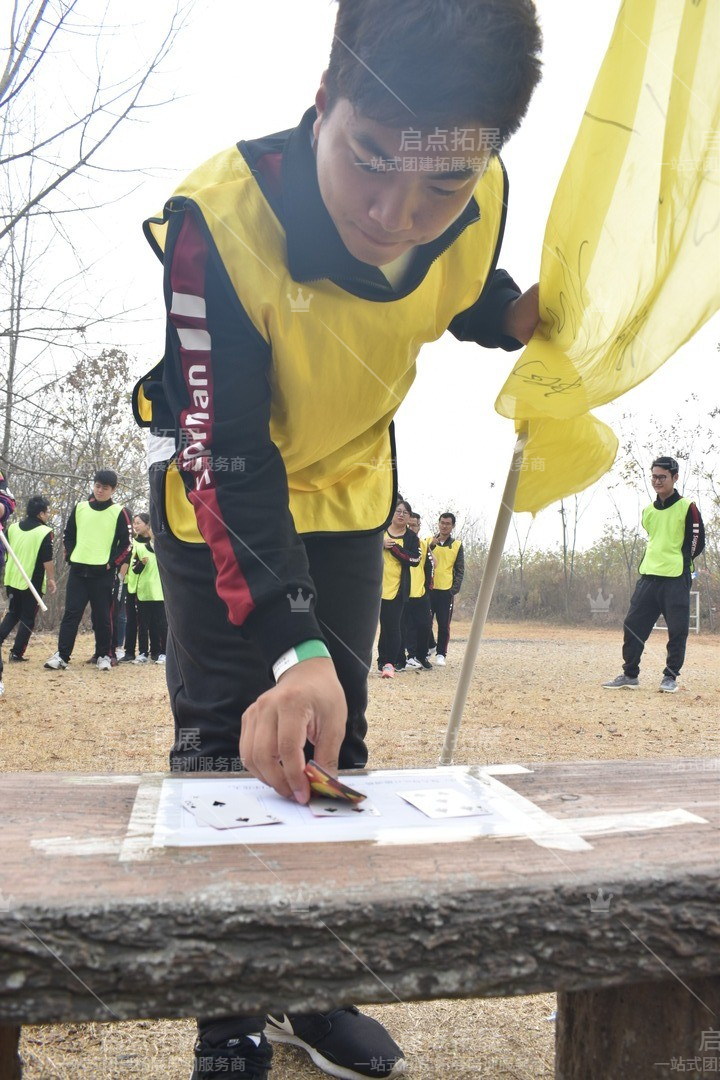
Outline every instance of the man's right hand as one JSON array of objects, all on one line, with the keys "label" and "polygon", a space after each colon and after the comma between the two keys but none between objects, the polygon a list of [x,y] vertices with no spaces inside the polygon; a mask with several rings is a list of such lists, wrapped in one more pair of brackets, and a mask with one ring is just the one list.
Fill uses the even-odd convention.
[{"label": "man's right hand", "polygon": [[328,658],[314,658],[302,661],[285,671],[275,686],[263,694],[243,713],[240,743],[240,756],[245,768],[253,775],[275,789],[281,795],[305,804],[310,798],[310,786],[304,771],[305,762],[304,747],[307,740],[314,746],[314,759],[330,773],[337,775],[339,751],[346,731],[347,704],[332,661]]}]

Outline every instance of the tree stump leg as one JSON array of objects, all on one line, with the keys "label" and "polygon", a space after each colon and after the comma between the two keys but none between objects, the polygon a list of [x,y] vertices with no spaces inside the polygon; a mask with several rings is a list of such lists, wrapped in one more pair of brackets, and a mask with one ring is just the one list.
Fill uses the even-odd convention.
[{"label": "tree stump leg", "polygon": [[686,1077],[701,1078],[720,1074],[720,977],[624,985],[595,991],[560,992],[558,996],[555,1080],[616,1080],[620,1077],[675,1080],[680,1070]]},{"label": "tree stump leg", "polygon": [[21,1029],[20,1025],[8,1025],[0,1024],[0,1076],[5,1080],[21,1080],[22,1070],[18,1051]]}]

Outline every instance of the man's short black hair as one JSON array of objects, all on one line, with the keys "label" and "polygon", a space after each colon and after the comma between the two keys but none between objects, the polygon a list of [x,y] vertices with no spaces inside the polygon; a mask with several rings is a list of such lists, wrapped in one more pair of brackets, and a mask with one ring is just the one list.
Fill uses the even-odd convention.
[{"label": "man's short black hair", "polygon": [[661,468],[666,470],[673,476],[677,476],[679,472],[678,462],[672,457],[668,456],[660,456],[652,462],[651,468]]},{"label": "man's short black hair", "polygon": [[358,112],[382,124],[402,129],[433,128],[451,130],[466,122],[493,132],[493,148],[498,150],[519,127],[540,76],[542,39],[533,0],[392,0],[339,0],[335,32],[326,78],[328,112],[341,97],[347,99]]},{"label": "man's short black hair", "polygon": [[27,503],[26,510],[26,517],[36,517],[41,513],[49,509],[49,503],[42,495],[37,495],[30,498]]},{"label": "man's short black hair", "polygon": [[104,485],[108,485],[114,489],[117,488],[118,480],[116,472],[110,469],[99,469],[96,473],[94,477],[93,483],[99,483]]},{"label": "man's short black hair", "polygon": [[452,512],[448,511],[439,515],[439,519],[447,518],[451,519],[453,528],[454,528],[456,523],[456,517]]}]

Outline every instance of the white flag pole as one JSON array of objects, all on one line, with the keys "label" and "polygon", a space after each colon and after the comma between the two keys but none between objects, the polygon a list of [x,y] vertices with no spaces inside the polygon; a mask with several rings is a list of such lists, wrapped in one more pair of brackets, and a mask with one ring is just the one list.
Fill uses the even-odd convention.
[{"label": "white flag pole", "polygon": [[39,605],[41,610],[47,612],[48,609],[43,600],[35,588],[6,537],[4,530],[0,527],[0,541],[3,545],[10,556],[14,561],[17,567]]},{"label": "white flag pole", "polygon": [[512,517],[516,493],[521,470],[523,455],[528,436],[527,426],[518,432],[511,464],[489,550],[471,625],[467,646],[462,664],[439,765],[452,765],[461,721],[469,690],[470,684],[498,574],[507,535]]}]

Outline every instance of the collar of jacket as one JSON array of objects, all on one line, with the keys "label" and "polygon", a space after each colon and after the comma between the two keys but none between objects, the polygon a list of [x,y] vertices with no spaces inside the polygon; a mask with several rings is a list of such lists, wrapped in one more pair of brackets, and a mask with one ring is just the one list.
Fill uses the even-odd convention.
[{"label": "collar of jacket", "polygon": [[305,282],[327,278],[337,283],[375,287],[393,298],[411,291],[423,280],[433,261],[454,242],[467,226],[478,220],[481,214],[474,196],[457,220],[436,240],[417,248],[401,292],[397,294],[379,269],[354,258],[345,247],[323,202],[318,183],[315,156],[312,144],[312,126],[316,118],[316,111],[313,106],[304,115],[299,125],[290,132],[283,154],[282,169],[282,184],[283,224],[287,239],[288,265],[294,281]]},{"label": "collar of jacket", "polygon": [[678,491],[674,489],[673,493],[668,499],[663,502],[658,496],[652,505],[659,510],[667,509],[673,505],[682,497]]}]

